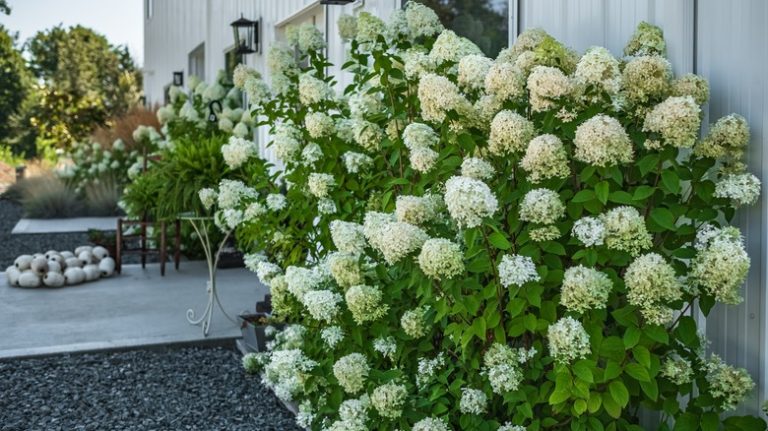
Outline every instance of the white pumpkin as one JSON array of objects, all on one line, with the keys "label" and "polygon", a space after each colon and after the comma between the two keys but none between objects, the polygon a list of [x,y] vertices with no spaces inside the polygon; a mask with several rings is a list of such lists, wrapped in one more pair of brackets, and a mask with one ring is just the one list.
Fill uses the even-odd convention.
[{"label": "white pumpkin", "polygon": [[62,266],[58,261],[54,260],[49,260],[48,263],[48,272],[56,272],[61,273],[62,271]]},{"label": "white pumpkin", "polygon": [[17,257],[14,263],[17,268],[21,271],[23,271],[29,269],[31,263],[34,258],[30,255],[22,255],[18,257]]},{"label": "white pumpkin", "polygon": [[113,275],[115,270],[115,263],[114,259],[110,257],[106,257],[99,262],[99,268],[103,277],[109,277]]},{"label": "white pumpkin", "polygon": [[59,254],[63,257],[61,258],[67,259],[76,256],[70,251],[61,251]]},{"label": "white pumpkin", "polygon": [[59,252],[55,250],[49,250],[45,252],[45,256],[47,260],[51,260],[51,256],[58,255],[59,255]]},{"label": "white pumpkin", "polygon": [[82,268],[78,267],[70,267],[65,270],[64,275],[66,285],[73,285],[82,283],[85,279],[85,273]]},{"label": "white pumpkin", "polygon": [[20,274],[21,276],[21,271],[18,270],[15,265],[12,265],[7,268],[5,272],[9,286],[18,286],[18,281]]},{"label": "white pumpkin", "polygon": [[41,279],[38,274],[30,270],[26,270],[21,273],[18,280],[18,284],[20,287],[31,288],[39,287],[41,283]]},{"label": "white pumpkin", "polygon": [[65,265],[67,269],[72,268],[81,268],[83,265],[82,261],[76,257],[70,257],[65,260]]},{"label": "white pumpkin", "polygon": [[93,247],[89,245],[78,246],[74,251],[74,253],[77,257],[78,256],[84,251],[92,252]]},{"label": "white pumpkin", "polygon": [[104,259],[104,258],[109,256],[109,254],[108,250],[104,247],[100,246],[97,246],[93,248],[92,253],[95,258],[99,260]]},{"label": "white pumpkin", "polygon": [[99,267],[95,264],[89,264],[82,267],[85,274],[85,281],[92,281],[100,278],[101,274]]},{"label": "white pumpkin", "polygon": [[35,272],[39,274],[43,274],[48,271],[48,260],[42,255],[38,257],[35,257],[30,264],[30,269]]},{"label": "white pumpkin", "polygon": [[83,266],[93,263],[94,263],[93,256],[91,251],[86,250],[78,254],[78,259],[82,262]]},{"label": "white pumpkin", "polygon": [[45,274],[42,281],[45,286],[52,287],[62,287],[65,283],[65,279],[64,275],[59,272],[50,271]]}]

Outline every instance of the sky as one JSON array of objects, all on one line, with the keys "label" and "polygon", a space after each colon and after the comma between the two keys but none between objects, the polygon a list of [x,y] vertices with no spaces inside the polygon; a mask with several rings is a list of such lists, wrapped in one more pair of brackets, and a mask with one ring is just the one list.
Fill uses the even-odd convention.
[{"label": "sky", "polygon": [[91,28],[105,36],[112,45],[127,45],[131,54],[140,66],[143,62],[143,0],[8,0],[12,10],[10,16],[0,14],[0,22],[12,32],[19,32],[21,41],[28,39],[38,31],[47,29],[62,23],[67,27],[79,24]]}]

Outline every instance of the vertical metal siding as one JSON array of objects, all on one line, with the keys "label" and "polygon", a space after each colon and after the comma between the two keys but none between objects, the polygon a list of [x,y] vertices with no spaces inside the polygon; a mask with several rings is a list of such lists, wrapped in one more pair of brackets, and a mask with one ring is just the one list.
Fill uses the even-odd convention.
[{"label": "vertical metal siding", "polygon": [[[768,162],[768,153],[764,150],[768,139],[764,127],[768,120],[768,88],[765,84],[765,72],[768,67],[768,30],[765,25],[768,20],[768,3],[763,0],[747,0],[736,2],[725,2],[710,0],[698,0],[698,24],[697,55],[698,73],[710,80],[711,96],[705,121],[712,122],[723,116],[733,112],[743,115],[750,122],[752,138],[747,157],[749,170],[766,182],[763,166]],[[758,413],[761,401],[766,399],[766,313],[765,277],[766,251],[766,224],[768,220],[768,210],[765,199],[761,199],[756,206],[742,209],[736,221],[746,238],[747,250],[752,259],[752,266],[743,293],[745,301],[737,306],[717,306],[707,320],[707,334],[712,341],[711,350],[721,355],[728,363],[746,368],[757,383],[757,387],[741,410],[742,413]]]}]

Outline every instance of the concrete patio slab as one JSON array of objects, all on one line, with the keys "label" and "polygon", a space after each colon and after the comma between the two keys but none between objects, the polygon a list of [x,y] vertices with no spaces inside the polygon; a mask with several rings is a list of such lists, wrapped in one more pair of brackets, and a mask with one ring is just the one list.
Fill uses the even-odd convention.
[{"label": "concrete patio slab", "polygon": [[80,218],[50,219],[30,219],[24,218],[20,219],[12,230],[11,234],[31,234],[46,233],[69,232],[86,232],[90,229],[107,230],[116,230],[117,217],[82,217]]},{"label": "concrete patio slab", "polygon": [[[156,345],[204,342],[214,342],[237,337],[241,334],[238,325],[228,320],[217,307],[214,312],[208,337],[203,337],[202,329],[187,322],[186,311],[192,307],[198,317],[202,313],[207,302],[205,283],[207,279],[207,268],[204,262],[183,262],[179,271],[167,270],[165,277],[160,277],[158,265],[148,265],[145,271],[138,265],[124,265],[122,275],[85,284],[54,289],[23,289],[9,287],[3,273],[0,282],[0,358],[21,357]],[[217,272],[217,286],[220,300],[228,314],[234,318],[244,310],[253,309],[255,302],[263,299],[268,289],[259,283],[256,275],[244,269],[224,269]]]}]

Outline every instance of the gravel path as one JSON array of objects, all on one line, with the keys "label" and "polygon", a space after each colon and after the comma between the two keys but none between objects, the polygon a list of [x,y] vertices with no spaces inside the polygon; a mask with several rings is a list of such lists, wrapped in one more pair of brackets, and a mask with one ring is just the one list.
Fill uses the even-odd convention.
[{"label": "gravel path", "polygon": [[162,351],[136,351],[41,358],[0,362],[0,430],[202,430],[301,431],[294,424],[293,416],[281,406],[273,394],[259,383],[258,377],[245,375],[234,351],[221,348],[187,348]]},{"label": "gravel path", "polygon": [[73,250],[78,246],[90,243],[86,232],[74,233],[34,234],[22,234],[12,235],[11,231],[24,213],[21,205],[6,199],[0,199],[0,271],[4,271],[6,267],[10,266],[19,255],[39,252],[43,253],[49,249],[62,250]]}]

